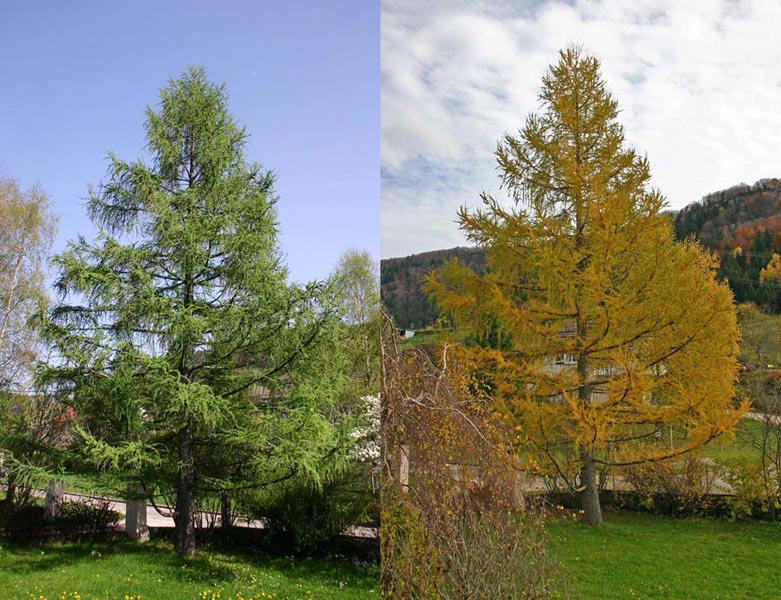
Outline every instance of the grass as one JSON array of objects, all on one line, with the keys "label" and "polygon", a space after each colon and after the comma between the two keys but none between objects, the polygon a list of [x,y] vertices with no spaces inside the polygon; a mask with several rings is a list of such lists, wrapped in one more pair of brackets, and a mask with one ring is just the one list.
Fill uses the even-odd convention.
[{"label": "grass", "polygon": [[46,600],[217,600],[239,600],[350,599],[379,598],[379,575],[377,565],[362,567],[345,560],[274,558],[249,553],[227,554],[223,552],[203,550],[194,560],[179,560],[168,543],[156,541],[143,545],[122,541],[96,544],[47,544],[40,547],[16,547],[2,543],[0,550],[0,586],[3,598]]},{"label": "grass", "polygon": [[727,464],[737,461],[749,461],[760,460],[762,454],[752,443],[760,440],[763,424],[759,421],[753,419],[745,418],[739,421],[734,430],[734,441],[730,442],[730,436],[723,436],[714,440],[705,446],[703,454],[721,464]]},{"label": "grass", "polygon": [[116,482],[110,479],[104,474],[98,475],[66,473],[58,477],[65,482],[65,491],[69,493],[78,493],[88,495],[95,495],[116,498],[123,498],[126,492],[127,486],[126,482]]},{"label": "grass", "polygon": [[570,575],[570,587],[576,597],[604,600],[635,598],[662,599],[757,600],[778,598],[781,587],[781,571],[778,560],[781,555],[781,523],[755,521],[743,523],[702,519],[675,519],[641,513],[608,512],[603,527],[590,529],[571,521],[559,520],[548,523],[549,545],[562,562],[564,571]]},{"label": "grass", "polygon": [[[743,418],[737,424],[732,434],[724,434],[705,445],[701,452],[702,456],[710,458],[719,464],[726,465],[738,461],[759,461],[761,456],[760,452],[752,443],[761,439],[761,433],[763,425],[760,421],[748,418]],[[686,435],[684,430],[673,428],[673,447],[678,447],[686,443]],[[670,445],[669,428],[663,427],[661,441],[667,449]]]},{"label": "grass", "polygon": [[400,343],[400,349],[405,350],[420,346],[429,345],[439,346],[452,339],[453,331],[449,329],[445,329],[431,327],[421,330],[417,330],[412,338],[403,339]]}]

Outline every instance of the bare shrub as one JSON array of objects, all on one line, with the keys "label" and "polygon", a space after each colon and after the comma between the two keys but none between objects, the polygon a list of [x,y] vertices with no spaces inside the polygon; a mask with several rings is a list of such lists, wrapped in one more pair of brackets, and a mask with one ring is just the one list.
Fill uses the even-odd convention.
[{"label": "bare shrub", "polygon": [[554,572],[555,564],[547,554],[544,531],[539,514],[531,512],[522,513],[498,510],[483,511],[466,511],[451,523],[447,534],[442,540],[447,561],[447,575],[442,586],[442,598],[507,599],[529,599],[546,598],[556,591],[560,591],[559,576]]},{"label": "bare shrub", "polygon": [[503,442],[508,434],[495,419],[486,401],[481,399],[480,384],[471,377],[470,365],[463,360],[456,347],[445,346],[435,351],[418,348],[400,352],[391,323],[387,319],[383,332],[382,431],[383,480],[381,526],[381,574],[383,593],[386,598],[435,599],[540,599],[565,594],[556,565],[546,551],[542,515],[535,510],[522,510],[525,501],[516,488],[515,459]]}]

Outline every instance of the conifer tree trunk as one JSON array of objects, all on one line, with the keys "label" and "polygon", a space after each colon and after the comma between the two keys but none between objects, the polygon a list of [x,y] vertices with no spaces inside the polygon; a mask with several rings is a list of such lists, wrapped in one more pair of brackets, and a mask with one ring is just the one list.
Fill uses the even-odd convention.
[{"label": "conifer tree trunk", "polygon": [[195,555],[196,549],[194,518],[194,507],[193,494],[195,479],[195,473],[193,457],[193,436],[189,426],[180,431],[178,437],[178,454],[179,462],[176,504],[174,515],[176,534],[176,551],[178,555],[190,557]]},{"label": "conifer tree trunk", "polygon": [[231,500],[230,493],[226,490],[221,490],[220,495],[221,517],[221,528],[225,531],[229,530],[232,526],[231,511]]},{"label": "conifer tree trunk", "polygon": [[16,477],[12,474],[8,474],[7,484],[5,502],[9,508],[14,506],[16,501]]},{"label": "conifer tree trunk", "polygon": [[[186,424],[178,433],[178,473],[176,506],[175,513],[179,519],[175,519],[176,533],[176,551],[179,556],[185,557],[191,557],[195,555],[196,549],[193,494],[195,482],[195,469],[193,451],[194,434],[191,420],[183,414]],[[184,289],[183,306],[185,310],[189,310],[193,300],[193,276],[190,261],[186,259],[184,267]],[[185,374],[192,363],[193,355],[191,340],[186,336],[181,343],[181,353],[178,370],[180,374]],[[189,189],[193,189],[192,168],[192,152],[190,156]]]},{"label": "conifer tree trunk", "polygon": [[[582,521],[585,524],[594,526],[602,523],[602,517],[597,478],[596,465],[592,451],[581,448],[580,453],[581,464],[580,483],[583,488],[580,492],[582,510],[584,511]],[[578,392],[579,401],[583,404],[588,406],[592,401],[592,386],[590,380],[589,353],[581,349],[578,359],[578,373],[581,383]],[[578,340],[584,340],[588,334],[586,319],[578,318],[577,325],[577,334]]]},{"label": "conifer tree trunk", "polygon": [[581,471],[581,484],[584,488],[580,493],[581,505],[584,512],[582,519],[583,524],[594,526],[602,524],[602,517],[598,486],[596,464],[593,456],[585,450],[581,450],[580,455],[582,464]]}]

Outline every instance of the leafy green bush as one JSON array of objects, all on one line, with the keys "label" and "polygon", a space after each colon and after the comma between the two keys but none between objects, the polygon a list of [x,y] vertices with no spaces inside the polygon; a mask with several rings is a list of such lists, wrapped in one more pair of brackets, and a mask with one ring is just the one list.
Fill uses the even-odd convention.
[{"label": "leafy green bush", "polygon": [[664,461],[644,463],[622,469],[622,474],[631,487],[633,493],[621,495],[622,499],[631,505],[626,508],[645,509],[651,512],[679,517],[706,516],[712,511],[711,503],[710,484],[716,473],[713,466],[707,464],[695,457],[682,461]]},{"label": "leafy green bush", "polygon": [[78,502],[63,502],[60,516],[52,520],[45,520],[43,505],[29,504],[16,507],[3,504],[0,513],[0,534],[13,541],[32,541],[37,542],[52,539],[68,540],[73,539],[95,539],[109,534],[120,519],[121,515],[110,509],[110,503],[106,500],[86,498]]},{"label": "leafy green bush", "polygon": [[44,510],[42,506],[31,504],[25,504],[17,507],[2,503],[0,511],[0,531],[5,538],[14,541],[36,540],[45,538],[46,523],[44,519]]},{"label": "leafy green bush", "polygon": [[268,493],[254,498],[248,508],[253,516],[265,520],[276,545],[296,553],[310,554],[326,543],[343,534],[348,527],[355,525],[378,524],[379,518],[376,495],[372,494],[368,478],[361,468],[357,466],[337,478],[326,483],[319,489],[306,482],[296,481],[279,486]]},{"label": "leafy green bush", "polygon": [[60,517],[54,521],[54,525],[57,531],[63,536],[83,535],[89,538],[98,537],[107,533],[119,522],[121,516],[118,512],[110,510],[110,500],[86,498],[78,501],[63,503]]},{"label": "leafy green bush", "polygon": [[761,463],[745,460],[732,462],[727,468],[724,476],[726,481],[733,487],[734,494],[729,500],[731,516],[736,519],[759,518],[775,518],[777,512],[781,507],[781,489],[777,478],[769,477],[763,471]]}]

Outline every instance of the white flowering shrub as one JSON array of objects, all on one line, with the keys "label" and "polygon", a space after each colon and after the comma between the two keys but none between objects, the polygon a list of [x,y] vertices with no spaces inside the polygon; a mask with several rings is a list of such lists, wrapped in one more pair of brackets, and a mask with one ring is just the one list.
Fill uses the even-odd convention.
[{"label": "white flowering shrub", "polygon": [[351,434],[356,443],[350,453],[350,457],[355,460],[377,466],[380,458],[380,400],[379,396],[363,396],[361,400],[363,407],[363,425],[353,430]]}]

